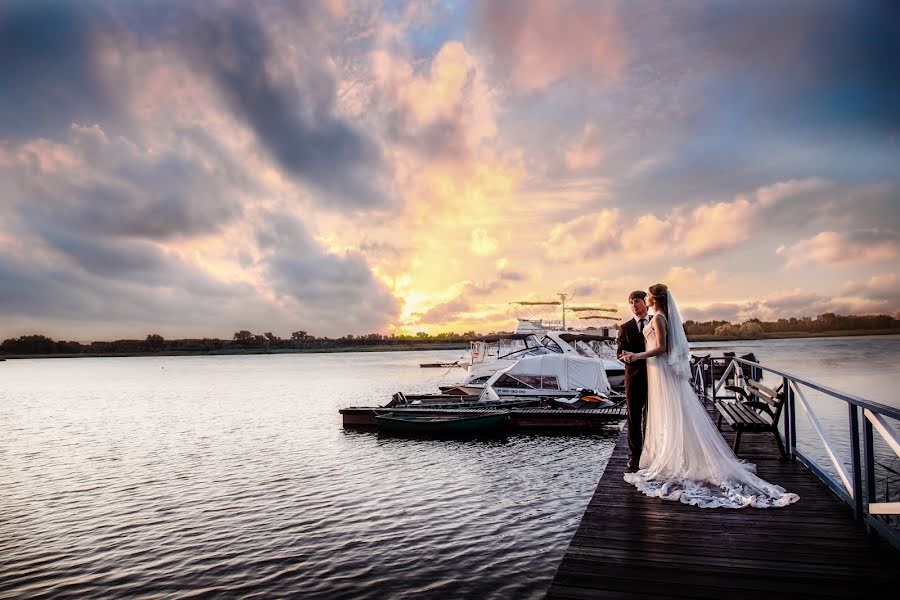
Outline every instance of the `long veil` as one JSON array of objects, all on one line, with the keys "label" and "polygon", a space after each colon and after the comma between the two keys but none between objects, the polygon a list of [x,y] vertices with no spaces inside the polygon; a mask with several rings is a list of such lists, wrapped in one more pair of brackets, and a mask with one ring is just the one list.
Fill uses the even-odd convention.
[{"label": "long veil", "polygon": [[667,290],[668,314],[668,330],[667,334],[668,342],[668,363],[679,378],[690,379],[691,372],[690,367],[690,347],[685,333],[682,319],[674,297],[671,292]]}]

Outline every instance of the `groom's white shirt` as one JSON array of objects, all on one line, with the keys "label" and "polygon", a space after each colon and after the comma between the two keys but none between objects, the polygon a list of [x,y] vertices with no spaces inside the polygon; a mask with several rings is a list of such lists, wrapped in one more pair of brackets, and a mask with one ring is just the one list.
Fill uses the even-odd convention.
[{"label": "groom's white shirt", "polygon": [[[654,315],[649,312],[642,318],[645,320],[645,327],[652,319]],[[633,318],[634,321],[640,332],[641,330],[640,323],[641,317],[634,315]]]}]

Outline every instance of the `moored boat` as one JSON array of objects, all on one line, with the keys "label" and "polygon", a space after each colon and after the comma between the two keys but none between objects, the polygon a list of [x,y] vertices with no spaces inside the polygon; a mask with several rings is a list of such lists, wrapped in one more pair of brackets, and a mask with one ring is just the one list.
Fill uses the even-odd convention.
[{"label": "moored boat", "polygon": [[520,326],[514,334],[495,334],[472,341],[467,362],[458,361],[457,365],[467,370],[466,376],[460,383],[440,386],[441,392],[471,394],[480,392],[493,375],[523,359],[544,355],[572,355],[594,360],[601,364],[606,373],[606,379],[610,387],[619,390],[624,389],[624,364],[615,357],[614,338],[594,332],[551,330],[523,329],[520,320]]},{"label": "moored boat", "polygon": [[376,424],[380,431],[409,434],[471,434],[497,432],[508,426],[510,419],[509,413],[504,411],[472,415],[417,415],[393,413],[394,412],[375,415]]}]

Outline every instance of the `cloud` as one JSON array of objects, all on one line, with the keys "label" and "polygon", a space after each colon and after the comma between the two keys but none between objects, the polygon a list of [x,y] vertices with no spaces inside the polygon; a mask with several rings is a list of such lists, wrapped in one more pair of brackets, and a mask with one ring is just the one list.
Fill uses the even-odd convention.
[{"label": "cloud", "polygon": [[738,245],[746,241],[751,235],[757,208],[752,202],[745,198],[739,198],[731,202],[721,202],[699,206],[692,211],[686,225],[683,239],[685,254],[690,257],[699,257],[709,255]]},{"label": "cloud", "polygon": [[726,251],[746,243],[759,229],[764,208],[775,210],[786,201],[804,195],[831,189],[833,183],[817,178],[797,180],[789,180],[761,187],[749,194],[739,194],[729,201],[699,204],[690,209],[688,205],[678,205],[662,216],[650,213],[638,216],[631,225],[622,229],[622,248],[634,259],[658,259],[664,256],[683,256],[689,258],[702,258]]},{"label": "cloud", "polygon": [[120,336],[124,327],[139,332],[152,328],[179,335],[223,335],[231,328],[250,322],[261,327],[276,324],[287,315],[280,314],[277,319],[269,319],[279,312],[259,301],[250,285],[216,280],[197,268],[174,257],[157,257],[150,270],[125,277],[111,277],[98,268],[92,271],[73,268],[63,261],[45,263],[12,255],[4,255],[0,260],[0,311],[8,334],[13,334],[17,323],[57,324],[58,329],[49,333],[55,337],[79,330],[90,336],[102,335],[105,330]]},{"label": "cloud", "polygon": [[562,285],[562,289],[571,294],[570,301],[579,304],[616,308],[618,318],[628,318],[629,308],[627,300],[628,296],[632,291],[641,289],[645,290],[648,286],[646,274],[636,273],[614,277],[580,276],[574,279],[566,280]]},{"label": "cloud", "polygon": [[568,222],[555,225],[550,231],[548,240],[544,245],[548,258],[560,260],[590,257],[601,257],[620,248],[619,238],[621,230],[621,212],[617,209],[603,209],[603,210],[578,217]]},{"label": "cloud", "polygon": [[185,142],[173,149],[159,150],[143,147],[122,137],[111,140],[99,126],[71,126],[66,144],[41,140],[18,144],[0,144],[0,172],[6,217],[1,232],[20,240],[31,254],[33,262],[54,261],[81,277],[91,276],[157,288],[175,286],[200,295],[230,295],[234,286],[217,280],[163,244],[218,233],[243,214],[241,191],[245,183],[240,173],[221,168],[215,160],[210,161],[209,146],[198,146]]},{"label": "cloud", "polygon": [[[4,220],[0,240],[15,239],[18,244],[4,244],[6,278],[0,297],[0,313],[9,318],[81,318],[85,321],[158,324],[183,335],[201,328],[205,335],[222,335],[220,328],[260,326],[270,330],[293,319],[320,324],[319,335],[384,329],[399,314],[398,302],[376,278],[360,253],[331,254],[317,244],[300,224],[246,201],[254,181],[238,171],[227,170],[217,158],[218,148],[184,139],[173,148],[145,147],[122,137],[110,138],[99,126],[72,126],[66,145],[42,140],[20,144],[0,144]],[[254,222],[261,232],[256,240],[245,237],[243,229]],[[233,249],[217,249],[219,242]]]},{"label": "cloud", "polygon": [[573,280],[566,281],[563,286],[564,289],[569,291],[572,295],[581,298],[590,297],[607,290],[607,281],[593,277],[579,277]]},{"label": "cloud", "polygon": [[[635,7],[631,2],[524,1],[511,10],[494,3],[268,2],[256,4],[219,0],[206,7],[168,0],[7,2],[0,10],[0,260],[4,275],[0,320],[119,319],[123,323],[219,323],[222,328],[322,323],[320,334],[367,331],[420,312],[480,324],[499,298],[534,282],[604,302],[661,279],[692,303],[737,304],[736,316],[843,307],[885,310],[895,290],[887,278],[897,259],[896,114],[896,10],[840,0],[820,10],[774,2],[688,7]],[[759,298],[760,260],[781,243],[783,262],[806,268],[766,273],[768,289],[793,290],[790,296]],[[836,273],[821,265],[868,267],[841,293]]]},{"label": "cloud", "polygon": [[738,194],[733,200],[695,205],[682,204],[674,207],[664,214],[647,213],[638,215],[630,224],[623,224],[620,209],[608,209],[579,216],[567,222],[555,225],[551,230],[546,247],[548,257],[556,259],[570,259],[578,257],[598,257],[613,252],[621,252],[631,261],[659,260],[664,257],[685,257],[689,259],[708,257],[742,245],[759,229],[761,209],[775,207],[791,198],[831,188],[832,184],[822,179],[814,179],[790,180],[762,187],[748,195]]},{"label": "cloud", "polygon": [[[900,101],[900,86],[895,58],[900,52],[900,11],[894,3],[859,3],[852,0],[839,0],[823,6],[815,2],[756,2],[751,5],[736,3],[713,4],[692,12],[686,21],[696,54],[707,59],[700,66],[703,70],[734,81],[733,94],[746,94],[750,88],[736,80],[738,75],[745,82],[752,82],[753,97],[743,99],[759,112],[775,116],[772,121],[790,127],[822,127],[842,132],[868,130],[897,130],[900,120],[896,107]],[[756,43],[765,38],[766,44]]]},{"label": "cloud", "polygon": [[[38,134],[55,140],[63,136],[71,123],[100,123],[107,131],[124,132],[139,125],[127,104],[133,73],[127,72],[131,55],[159,53],[192,65],[192,78],[212,83],[234,113],[254,134],[261,145],[287,173],[315,189],[321,205],[347,208],[351,210],[385,206],[390,201],[380,143],[337,113],[336,83],[318,26],[332,15],[326,3],[302,3],[296,6],[276,3],[258,11],[253,6],[227,2],[216,10],[196,10],[190,5],[177,3],[53,2],[15,2],[0,9],[0,68],[8,80],[0,96],[0,136],[21,138]],[[300,34],[290,46],[275,47],[272,32],[280,21],[289,21]],[[296,71],[288,67],[284,49],[294,48],[304,68]]]},{"label": "cloud", "polygon": [[111,140],[99,126],[71,126],[68,145],[55,145],[48,142],[27,144],[17,150],[8,171],[15,174],[16,185],[10,193],[34,231],[43,232],[55,229],[74,235],[110,235],[162,240],[175,236],[211,233],[241,214],[242,209],[237,192],[242,188],[237,174],[217,167],[202,148],[186,143],[179,150],[151,151],[121,137]]},{"label": "cloud", "polygon": [[388,137],[414,150],[421,156],[436,159],[459,159],[471,156],[482,142],[494,136],[497,130],[495,121],[496,93],[489,85],[479,60],[467,51],[464,45],[456,40],[444,44],[434,56],[425,75],[418,75],[411,61],[396,53],[381,48],[372,52],[371,61],[378,94],[378,103],[384,114]]},{"label": "cloud", "polygon": [[412,252],[412,248],[401,246],[386,242],[371,241],[367,241],[360,244],[358,250],[364,255],[378,261],[393,263],[406,259],[408,255]]},{"label": "cloud", "polygon": [[722,302],[716,302],[703,306],[681,306],[680,311],[684,320],[691,320],[699,322],[703,322],[716,320],[720,321],[739,322],[743,321],[740,316],[744,311],[747,305],[734,303]]},{"label": "cloud", "polygon": [[721,280],[718,271],[711,271],[701,275],[695,268],[675,266],[669,269],[663,277],[662,282],[668,285],[672,292],[679,301],[683,299],[707,299],[720,293]]},{"label": "cloud", "polygon": [[625,42],[621,34],[616,13],[610,4],[587,2],[576,0],[522,0],[513,11],[502,3],[484,1],[477,4],[473,16],[479,37],[492,51],[513,85],[524,90],[537,90],[563,79],[578,76],[590,81],[601,82],[616,78],[626,61]]},{"label": "cloud", "polygon": [[496,291],[508,288],[508,280],[501,278],[489,282],[479,283],[468,283],[463,290],[462,295],[487,296]]},{"label": "cloud", "polygon": [[759,204],[766,207],[775,205],[784,200],[794,198],[801,195],[825,191],[834,188],[834,183],[820,178],[809,178],[800,180],[794,179],[781,182],[759,188],[756,192],[756,196]]},{"label": "cloud", "polygon": [[891,273],[871,277],[866,286],[867,294],[869,298],[877,300],[886,300],[893,301],[896,305],[900,305],[900,277],[895,273]]},{"label": "cloud", "polygon": [[497,248],[497,243],[495,239],[491,238],[485,230],[480,228],[472,230],[469,248],[476,254],[481,255],[489,255],[495,252]]},{"label": "cloud", "polygon": [[508,285],[508,280],[501,278],[490,282],[478,283],[469,281],[462,282],[460,291],[454,298],[436,305],[424,312],[414,316],[417,323],[426,324],[441,324],[456,321],[467,314],[479,310],[480,305],[475,302],[474,298],[483,298],[497,291],[507,289]]},{"label": "cloud", "polygon": [[442,324],[452,322],[457,320],[468,311],[472,309],[472,304],[467,300],[461,297],[458,297],[450,301],[439,304],[418,316],[417,322],[424,324]]},{"label": "cloud", "polygon": [[597,125],[593,123],[588,123],[583,130],[580,138],[570,149],[566,151],[565,160],[567,167],[571,170],[577,170],[595,167],[601,163],[602,152],[600,136]]},{"label": "cloud", "polygon": [[290,214],[267,214],[257,233],[258,245],[262,254],[260,262],[266,276],[266,281],[276,295],[289,302],[300,321],[319,324],[319,331],[334,334],[350,331],[381,331],[399,315],[399,303],[382,283],[376,279],[361,254],[354,252],[339,254],[327,252],[312,239],[301,222]]},{"label": "cloud", "polygon": [[792,318],[813,317],[823,313],[852,314],[875,314],[896,313],[900,308],[900,281],[892,274],[885,276],[876,276],[866,283],[848,282],[843,289],[843,295],[831,295],[823,292],[799,288],[773,292],[757,300],[738,302],[716,302],[681,307],[684,318],[698,321],[723,320],[738,323],[754,318],[770,321]]},{"label": "cloud", "polygon": [[881,302],[887,302],[891,304],[893,309],[900,307],[900,277],[895,273],[872,276],[868,281],[861,283],[853,281],[848,282],[844,285],[842,290],[845,295],[870,300]]},{"label": "cloud", "polygon": [[653,214],[645,214],[640,216],[630,225],[623,228],[621,234],[621,244],[624,252],[628,254],[629,258],[639,260],[653,260],[672,253],[672,246],[677,234],[675,226],[676,219],[666,215],[663,220]]},{"label": "cloud", "polygon": [[100,60],[104,45],[110,42],[107,36],[115,29],[110,15],[103,9],[92,10],[86,3],[70,2],[6,2],[0,9],[0,68],[4,81],[0,96],[0,137],[18,139],[40,136],[51,136],[65,132],[71,122],[95,122],[100,119],[115,119],[117,110],[115,95],[101,68]]},{"label": "cloud", "polygon": [[761,304],[764,309],[780,314],[792,314],[796,315],[829,299],[829,297],[820,293],[807,290],[796,289],[794,290],[782,291],[774,292],[765,297]]},{"label": "cloud", "polygon": [[789,246],[782,246],[777,249],[778,254],[786,257],[786,267],[791,268],[811,263],[815,263],[833,266],[880,262],[896,258],[900,252],[900,238],[896,232],[876,229],[863,229],[844,233],[832,231],[824,231],[812,237]]},{"label": "cloud", "polygon": [[245,119],[265,147],[287,171],[307,182],[313,183],[337,205],[349,208],[364,208],[383,205],[387,201],[381,186],[383,159],[379,145],[361,130],[336,114],[336,82],[324,56],[316,51],[314,29],[305,25],[305,20],[313,18],[314,10],[304,6],[298,22],[305,66],[299,76],[277,66],[278,59],[268,33],[252,8],[243,7],[214,14],[207,11],[187,12],[180,26],[179,43],[187,57],[200,67],[217,85],[234,111]]},{"label": "cloud", "polygon": [[519,282],[524,281],[528,279],[528,274],[510,270],[501,270],[498,274],[499,279],[506,281]]}]

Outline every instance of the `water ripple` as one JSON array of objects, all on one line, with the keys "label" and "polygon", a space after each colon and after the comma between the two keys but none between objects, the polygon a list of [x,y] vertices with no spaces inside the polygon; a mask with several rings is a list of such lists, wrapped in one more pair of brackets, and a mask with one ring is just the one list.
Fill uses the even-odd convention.
[{"label": "water ripple", "polygon": [[511,436],[492,440],[410,440],[342,430],[337,408],[351,404],[383,403],[394,390],[424,388],[418,353],[354,356],[356,374],[346,379],[347,356],[317,355],[6,361],[0,401],[0,453],[7,465],[0,475],[0,598],[162,598],[303,596],[324,598],[519,597],[541,597],[595,487],[618,430],[582,437]]}]

